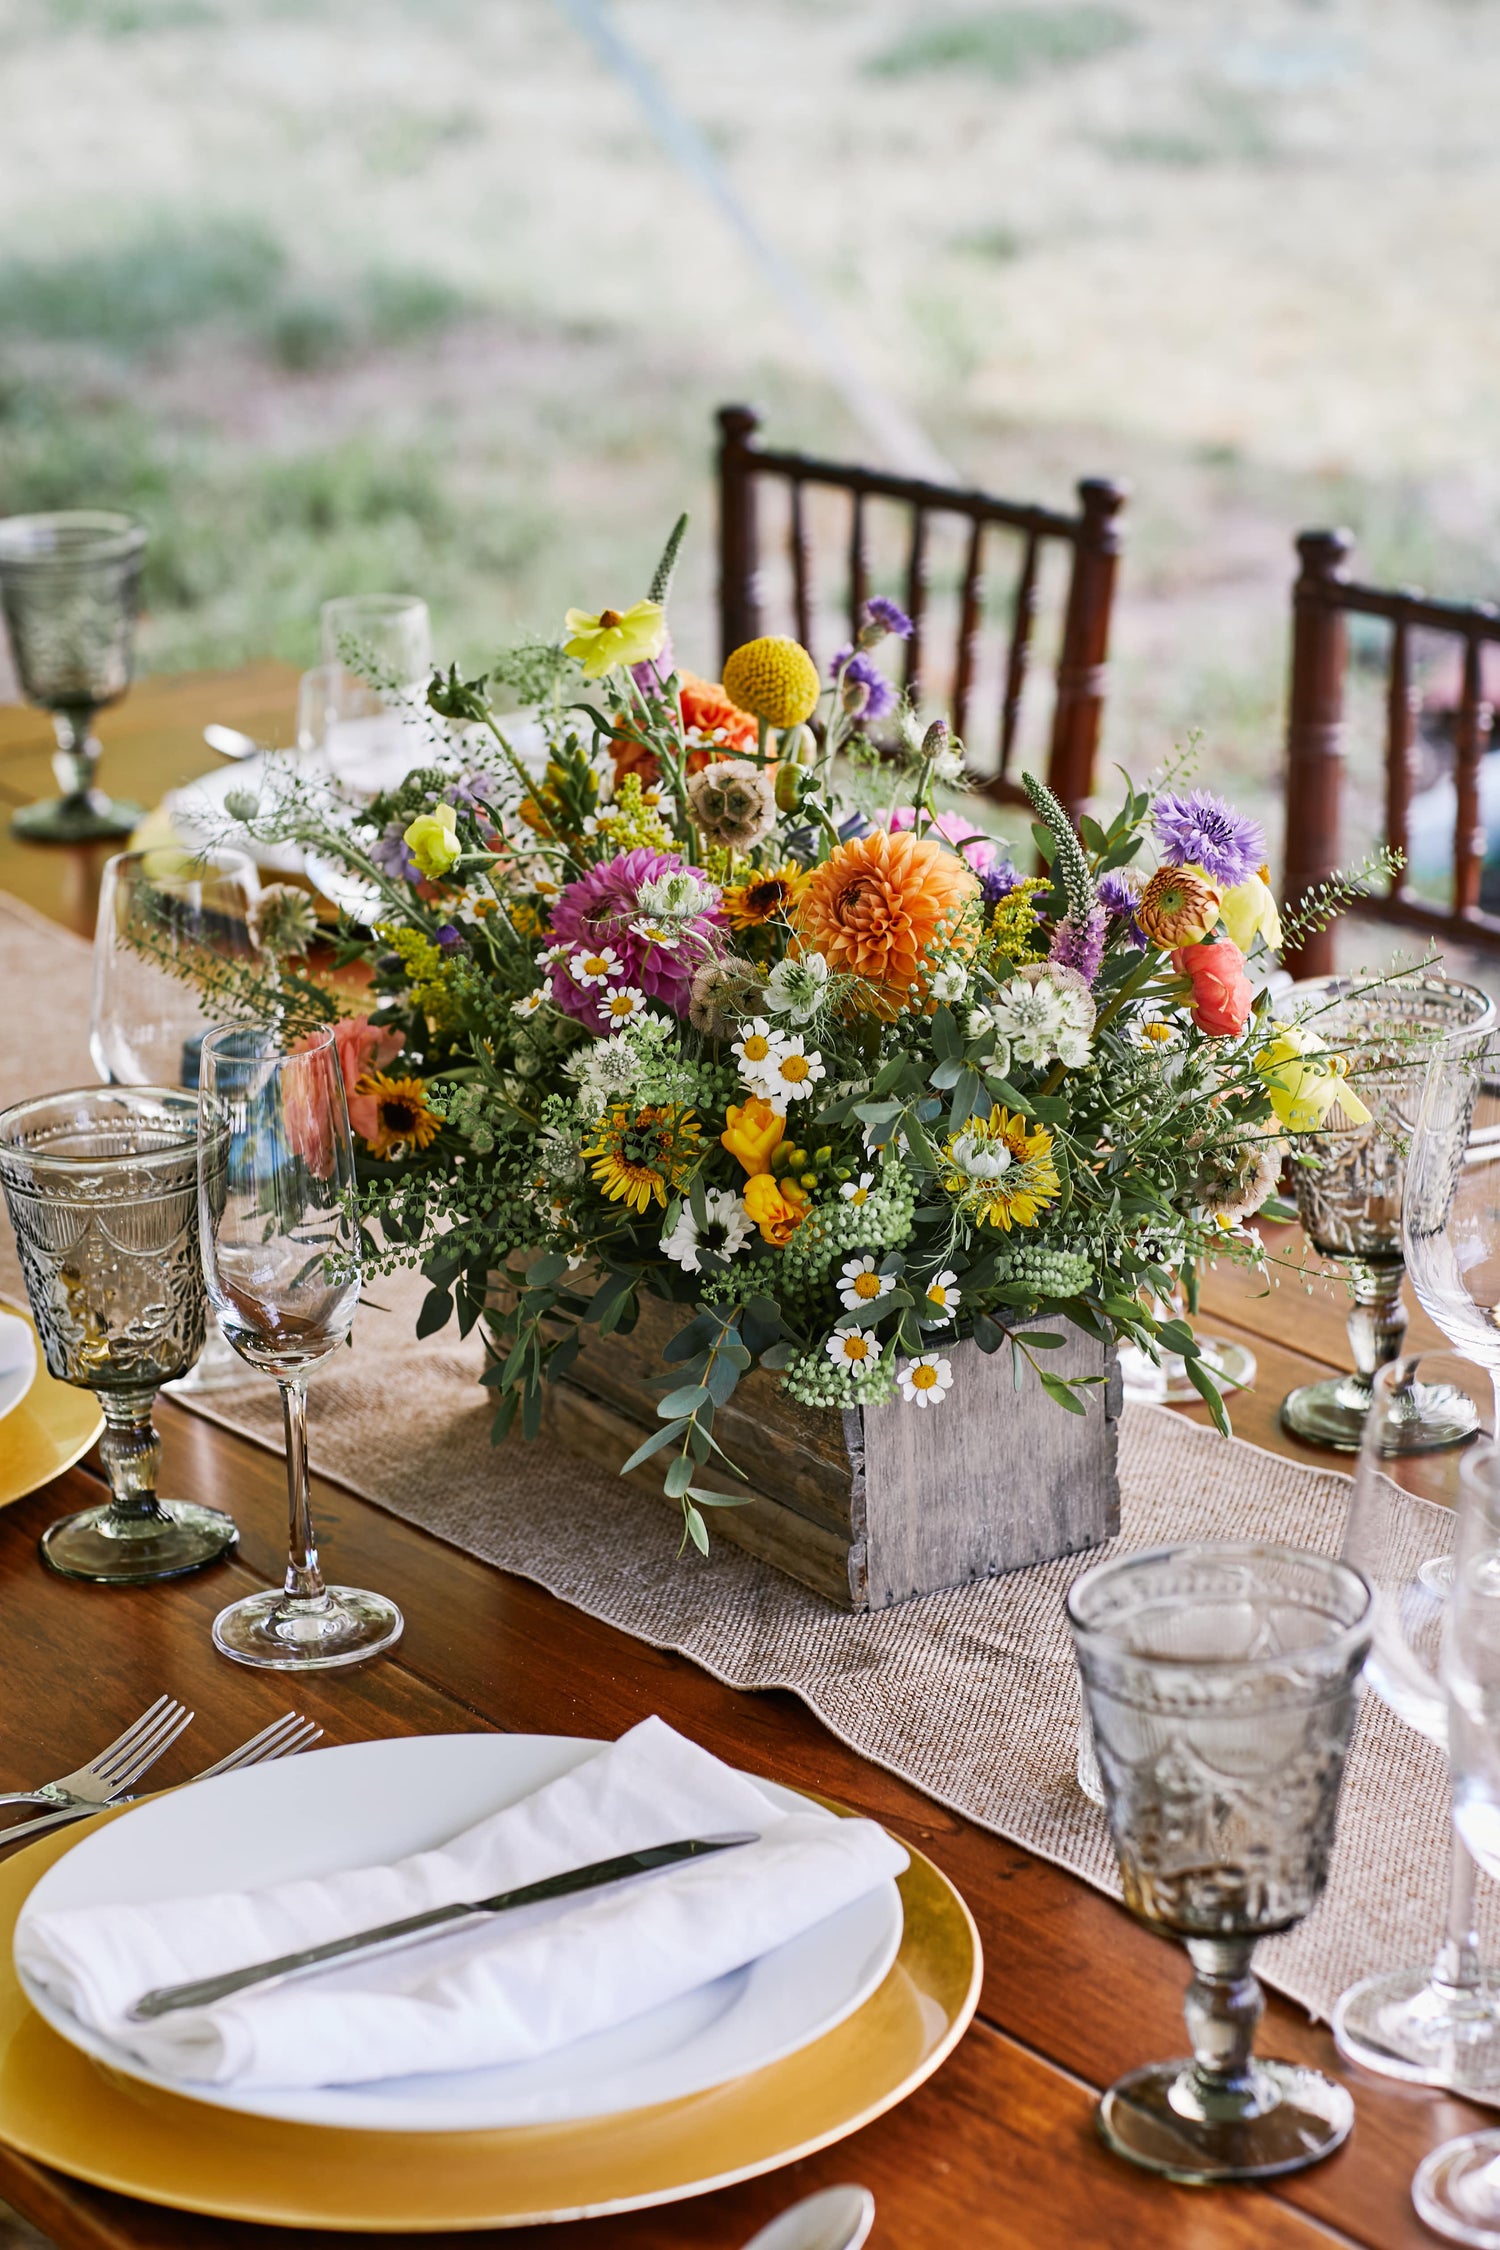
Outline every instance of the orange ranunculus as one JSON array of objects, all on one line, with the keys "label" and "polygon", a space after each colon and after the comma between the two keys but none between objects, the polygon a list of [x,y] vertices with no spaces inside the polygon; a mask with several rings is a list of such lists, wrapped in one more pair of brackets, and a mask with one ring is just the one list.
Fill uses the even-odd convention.
[{"label": "orange ranunculus", "polygon": [[1231,940],[1222,939],[1178,948],[1171,957],[1174,969],[1192,980],[1192,1018],[1199,1029],[1213,1036],[1237,1036],[1244,1028],[1254,1002],[1254,988],[1245,973],[1245,956]]},{"label": "orange ranunculus", "polygon": [[720,1135],[721,1143],[751,1177],[769,1174],[772,1154],[780,1144],[786,1130],[786,1116],[777,1113],[763,1097],[754,1094],[743,1105],[731,1106],[726,1110],[726,1130]]},{"label": "orange ranunculus", "polygon": [[763,1239],[774,1246],[784,1247],[803,1221],[810,1206],[810,1195],[793,1179],[784,1179],[778,1182],[767,1172],[754,1175],[746,1181],[743,1197],[747,1213],[756,1224]]},{"label": "orange ranunculus", "polygon": [[402,1051],[406,1039],[403,1031],[374,1027],[367,1015],[340,1018],[332,1028],[347,1099],[351,1131],[367,1142],[374,1143],[380,1130],[376,1101],[372,1095],[356,1095],[356,1086],[370,1072],[381,1071]]},{"label": "orange ranunculus", "polygon": [[1206,939],[1220,917],[1221,891],[1204,875],[1188,867],[1160,867],[1147,883],[1135,908],[1135,919],[1147,938],[1165,950],[1190,947]]},{"label": "orange ranunculus", "polygon": [[794,917],[801,947],[824,954],[832,970],[856,973],[876,990],[863,1004],[890,1018],[925,989],[924,956],[937,940],[962,943],[961,926],[967,906],[980,896],[979,880],[960,855],[938,839],[877,828],[836,848],[825,863],[814,870]]}]

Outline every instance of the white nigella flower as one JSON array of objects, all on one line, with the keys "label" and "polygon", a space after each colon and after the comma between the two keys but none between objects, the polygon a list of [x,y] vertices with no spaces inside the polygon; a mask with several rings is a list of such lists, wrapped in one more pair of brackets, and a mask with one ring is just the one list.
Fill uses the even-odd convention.
[{"label": "white nigella flower", "polygon": [[960,964],[955,963],[936,970],[931,981],[931,994],[937,1001],[950,1004],[962,1001],[967,989],[968,977],[966,969]]},{"label": "white nigella flower", "polygon": [[661,1237],[661,1250],[688,1272],[700,1271],[700,1253],[706,1249],[726,1258],[734,1257],[756,1231],[740,1196],[726,1189],[707,1189],[705,1197],[707,1225],[700,1229],[685,1199],[675,1226]]},{"label": "white nigella flower", "polygon": [[543,989],[539,988],[527,994],[513,1003],[511,1012],[518,1017],[524,1019],[534,1016],[543,1005],[546,995]]},{"label": "white nigella flower", "polygon": [[613,1029],[620,1030],[647,1014],[647,999],[641,989],[625,986],[616,986],[608,989],[597,1003],[600,1015]]},{"label": "white nigella flower", "polygon": [[690,869],[677,869],[641,884],[637,892],[637,904],[646,915],[677,921],[688,921],[711,912],[718,904],[719,894],[716,886],[706,882]]},{"label": "white nigella flower", "polygon": [[935,1352],[920,1355],[908,1361],[897,1371],[903,1400],[923,1406],[941,1402],[953,1381],[950,1363]]},{"label": "white nigella flower", "polygon": [[571,953],[568,965],[569,973],[575,984],[588,988],[606,985],[621,974],[624,965],[614,948],[605,946],[596,951],[580,948]]},{"label": "white nigella flower", "polygon": [[867,1171],[860,1173],[858,1181],[846,1181],[840,1189],[841,1198],[857,1208],[863,1206],[868,1200],[874,1180],[874,1173]]},{"label": "white nigella flower", "polygon": [[932,761],[933,777],[940,782],[956,786],[964,778],[964,766],[962,754],[951,744],[937,752]]},{"label": "white nigella flower", "polygon": [[785,1103],[811,1097],[817,1083],[826,1077],[826,1070],[820,1053],[805,1053],[801,1034],[782,1040],[761,1068],[756,1088],[774,1107],[784,1113]]},{"label": "white nigella flower", "polygon": [[781,1047],[781,1034],[772,1032],[765,1018],[752,1018],[740,1038],[732,1044],[731,1052],[740,1060],[742,1078],[758,1091],[760,1078]]},{"label": "white nigella flower", "polygon": [[796,957],[786,957],[773,971],[766,988],[765,1001],[769,1014],[788,1016],[794,1025],[808,1022],[825,1000],[829,969],[827,959],[821,953],[809,953]]},{"label": "white nigella flower", "polygon": [[961,1292],[956,1285],[956,1274],[951,1270],[945,1270],[936,1275],[924,1291],[922,1319],[934,1325],[946,1325],[951,1322],[961,1299]]},{"label": "white nigella flower", "polygon": [[874,1305],[893,1288],[892,1277],[877,1272],[873,1255],[867,1254],[847,1261],[841,1271],[839,1286],[841,1302],[845,1309],[852,1310]]},{"label": "white nigella flower", "polygon": [[880,1345],[862,1330],[851,1329],[829,1335],[824,1348],[834,1364],[851,1372],[856,1372],[871,1365],[880,1357]]},{"label": "white nigella flower", "polygon": [[1010,1150],[1002,1141],[966,1130],[958,1135],[952,1145],[950,1153],[954,1164],[967,1178],[979,1181],[997,1180],[1010,1169],[1014,1159]]}]

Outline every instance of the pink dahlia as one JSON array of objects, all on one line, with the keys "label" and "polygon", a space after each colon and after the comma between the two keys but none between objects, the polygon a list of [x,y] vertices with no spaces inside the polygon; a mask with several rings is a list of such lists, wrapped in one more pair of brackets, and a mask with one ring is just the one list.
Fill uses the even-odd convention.
[{"label": "pink dahlia", "polygon": [[[636,988],[686,1018],[694,973],[716,946],[724,921],[718,908],[685,925],[680,939],[672,946],[642,936],[632,925],[644,914],[638,899],[642,885],[684,870],[709,881],[701,869],[689,868],[680,854],[638,847],[596,867],[563,889],[551,912],[553,937],[579,954],[597,954],[610,947],[620,964],[611,982]],[[563,958],[551,969],[551,996],[555,1004],[600,1035],[609,1028],[600,1010],[607,986],[577,982],[569,972],[569,958]]]},{"label": "pink dahlia", "polygon": [[[928,819],[923,834],[937,834],[958,851],[974,872],[982,876],[994,869],[1001,848],[996,839],[978,828],[960,813],[950,811]],[[913,827],[915,815],[912,806],[899,806],[891,809],[885,823],[893,833]]]}]

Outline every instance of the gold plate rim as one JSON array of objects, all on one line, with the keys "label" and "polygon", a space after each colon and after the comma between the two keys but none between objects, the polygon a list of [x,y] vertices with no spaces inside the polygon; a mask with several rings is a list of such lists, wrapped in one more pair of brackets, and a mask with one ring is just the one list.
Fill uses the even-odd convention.
[{"label": "gold plate rim", "polygon": [[[100,1823],[93,1819],[31,1846],[0,1868],[0,2141],[30,2158],[96,2187],[212,2218],[344,2232],[464,2232],[581,2220],[681,2201],[770,2172],[836,2143],[899,2104],[937,2070],[961,2040],[977,2008],[983,1969],[981,1940],[968,1906],[948,1878],[918,1851],[900,1880],[904,1921],[901,1949],[883,1984],[851,2017],[800,2052],[727,2085],[657,2107],[565,2125],[454,2133],[370,2133],[252,2117],[167,2094],[110,2071],[65,2042],[30,2006],[13,1969],[12,1935],[21,1904],[45,1869]],[[821,2105],[822,2121],[784,2137],[777,2116],[815,2117]],[[596,2178],[595,2190],[577,2198],[581,2170]],[[411,2162],[437,2150],[442,2164]]]},{"label": "gold plate rim", "polygon": [[[33,1319],[28,1309],[4,1298],[3,1308],[26,1320],[36,1343],[38,1362],[36,1376],[24,1399],[0,1423],[0,1508],[29,1496],[68,1470],[90,1450],[104,1427],[104,1418],[92,1393],[59,1381],[48,1373]],[[18,1449],[12,1441],[20,1433],[24,1445]],[[19,1452],[19,1464],[11,1474]]]}]

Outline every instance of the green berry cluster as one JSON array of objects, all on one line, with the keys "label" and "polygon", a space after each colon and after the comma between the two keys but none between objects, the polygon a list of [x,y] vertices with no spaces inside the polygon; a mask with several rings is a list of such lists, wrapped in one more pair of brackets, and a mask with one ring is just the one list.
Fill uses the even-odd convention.
[{"label": "green berry cluster", "polygon": [[1024,1243],[1015,1247],[999,1262],[998,1279],[1033,1289],[1039,1297],[1066,1298],[1084,1291],[1094,1279],[1094,1269],[1090,1260],[1078,1251],[1063,1247]]},{"label": "green berry cluster", "polygon": [[808,1407],[830,1409],[891,1403],[897,1389],[894,1368],[883,1359],[871,1360],[858,1372],[836,1365],[821,1345],[793,1359],[782,1377],[783,1385],[790,1397]]},{"label": "green berry cluster", "polygon": [[879,1255],[905,1246],[911,1235],[916,1186],[903,1168],[888,1167],[861,1205],[842,1199],[817,1205],[780,1256],[782,1285],[788,1299],[802,1305],[818,1305],[838,1268],[855,1252],[873,1251]]}]

